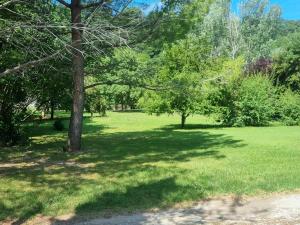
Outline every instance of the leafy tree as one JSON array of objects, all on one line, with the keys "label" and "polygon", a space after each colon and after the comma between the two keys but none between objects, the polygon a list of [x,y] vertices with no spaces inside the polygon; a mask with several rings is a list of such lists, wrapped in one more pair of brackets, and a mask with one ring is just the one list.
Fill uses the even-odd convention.
[{"label": "leafy tree", "polygon": [[144,97],[140,102],[141,106],[151,113],[172,113],[176,112],[180,114],[181,118],[181,127],[185,127],[186,118],[195,113],[201,111],[201,106],[203,95],[202,91],[203,83],[202,83],[208,75],[206,72],[209,66],[210,60],[210,47],[206,40],[197,37],[193,35],[191,35],[186,38],[173,44],[162,52],[160,59],[161,62],[156,79],[157,83],[162,84],[161,90],[154,92],[147,92]]},{"label": "leafy tree", "polygon": [[[146,87],[146,82],[148,79],[150,74],[148,68],[149,57],[147,54],[128,48],[118,48],[113,51],[112,55],[101,57],[89,63],[87,71],[90,73],[96,73],[91,77],[86,80],[86,90],[88,93],[90,88],[101,88],[97,86],[102,86],[109,97],[111,105],[121,105],[123,111],[129,107],[132,109],[136,108],[138,100],[142,93],[142,87]],[[101,74],[97,73],[101,70]]]},{"label": "leafy tree", "polygon": [[282,38],[277,41],[276,47],[273,51],[272,57],[273,59],[273,74],[275,81],[275,83],[279,85],[283,85],[295,91],[300,91],[300,70],[299,66],[300,62],[300,32],[298,32]]},{"label": "leafy tree", "polygon": [[190,1],[180,0],[170,1],[162,0],[162,10],[155,10],[150,13],[146,18],[146,22],[155,25],[152,29],[151,35],[147,35],[146,43],[139,47],[145,49],[151,56],[155,56],[159,54],[162,50],[165,44],[171,44],[177,41],[186,37],[186,35],[190,33],[197,28],[199,24],[201,24],[204,18],[208,11],[210,4],[214,1],[210,0],[196,0]]},{"label": "leafy tree", "polygon": [[272,46],[272,42],[282,34],[282,20],[280,19],[281,9],[274,5],[270,5],[269,0],[246,0],[241,2],[240,9],[240,14],[238,15],[231,11],[231,1],[227,0],[216,0],[210,5],[209,12],[204,18],[203,23],[199,23],[194,32],[197,34],[206,36],[213,47],[213,52],[214,56],[229,57],[233,59],[243,54],[248,63],[263,58],[269,58]]},{"label": "leafy tree", "polygon": [[[37,90],[41,87],[37,85],[36,81],[44,78],[37,73],[37,71],[32,70],[28,70],[15,76],[6,76],[7,73],[12,73],[21,70],[28,61],[34,62],[37,56],[47,53],[52,54],[58,47],[51,41],[49,41],[50,37],[49,33],[45,32],[30,23],[33,21],[47,21],[52,20],[56,12],[50,1],[34,1],[30,0],[25,2],[17,1],[6,1],[0,5],[0,44],[1,48],[0,57],[0,106],[0,127],[3,139],[4,144],[17,144],[21,138],[21,134],[20,123],[26,119],[25,113],[28,106],[37,100],[36,96]],[[31,66],[35,63],[27,63],[27,66]],[[53,12],[49,17],[45,16],[51,14],[48,12]],[[61,18],[64,18],[62,13]]]},{"label": "leafy tree", "polygon": [[281,10],[278,6],[274,5],[270,5],[269,0],[248,0],[243,2],[240,9],[241,13],[241,21],[242,25],[241,30],[244,42],[246,46],[245,53],[244,53],[248,62],[264,57],[268,57],[270,54],[272,41],[276,39],[279,35],[279,33]]},{"label": "leafy tree", "polygon": [[18,144],[23,141],[23,133],[20,124],[25,117],[25,112],[27,107],[31,102],[27,100],[28,93],[28,89],[24,88],[28,85],[28,80],[25,78],[22,79],[14,77],[8,77],[4,79],[0,79],[0,96],[0,145],[4,145],[8,146]]},{"label": "leafy tree", "polygon": [[[72,97],[73,101],[71,109],[71,114],[68,143],[68,148],[71,152],[80,150],[81,142],[84,96],[84,64],[106,50],[121,45],[125,44],[127,40],[134,32],[127,32],[132,28],[137,28],[138,24],[141,24],[141,10],[125,9],[129,2],[120,0],[112,1],[73,0],[69,1],[61,0],[54,1],[50,0],[40,1],[33,0],[27,1],[14,0],[14,1],[7,0],[0,6],[0,10],[8,11],[11,14],[3,20],[1,12],[1,22],[0,26],[4,28],[0,32],[7,33],[18,33],[13,31],[21,31],[28,40],[36,44],[31,49],[25,41],[25,51],[22,47],[23,52],[29,52],[32,54],[19,54],[20,59],[15,56],[14,65],[10,65],[0,68],[0,76],[5,76],[15,73],[20,73],[26,69],[35,67],[55,58],[57,60],[63,58],[72,59],[71,67],[68,71],[72,73]],[[57,48],[50,45],[48,40],[54,41],[59,47]],[[16,16],[21,18],[10,19]],[[60,11],[60,13],[55,13],[55,10]],[[3,38],[10,41],[11,38]],[[70,41],[70,30],[72,35]],[[9,11],[6,7],[10,7]]]},{"label": "leafy tree", "polygon": [[233,31],[239,32],[238,26],[236,29],[229,30],[234,23],[232,15],[230,13],[230,1],[226,0],[215,0],[210,6],[209,11],[205,17],[203,23],[199,23],[197,27],[194,32],[197,34],[207,37],[211,44],[213,49],[212,50],[213,55],[218,56],[224,56],[229,54],[229,44],[235,39],[229,36],[234,33]]},{"label": "leafy tree", "polygon": [[30,78],[34,84],[36,88],[32,88],[31,91],[32,95],[34,95],[36,99],[36,108],[45,110],[44,109],[48,112],[50,111],[50,119],[53,120],[54,118],[54,113],[55,109],[63,109],[70,110],[71,102],[71,87],[72,81],[70,76],[69,76],[67,67],[69,64],[67,60],[60,62],[53,62],[52,60],[47,63],[54,65],[47,68],[40,68],[33,76],[33,73],[30,74]]}]

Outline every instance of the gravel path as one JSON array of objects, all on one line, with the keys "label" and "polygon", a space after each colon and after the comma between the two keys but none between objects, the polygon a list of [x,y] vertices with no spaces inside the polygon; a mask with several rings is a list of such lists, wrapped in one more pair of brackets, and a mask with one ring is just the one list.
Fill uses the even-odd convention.
[{"label": "gravel path", "polygon": [[[269,197],[255,197],[244,199],[238,197],[232,198],[227,197],[203,201],[197,203],[190,207],[178,209],[175,208],[163,211],[144,213],[139,213],[123,216],[115,216],[107,219],[103,218],[84,220],[75,216],[64,217],[53,219],[51,219],[50,225],[72,224],[77,225],[187,225],[210,224],[222,225],[233,224],[237,224],[241,225],[248,224],[257,224],[261,225],[266,224],[279,225],[292,224],[290,225],[300,224],[300,194],[287,194],[285,195],[277,195]],[[32,224],[39,224],[37,220],[36,223],[29,223]],[[41,224],[46,224],[44,220]]]}]

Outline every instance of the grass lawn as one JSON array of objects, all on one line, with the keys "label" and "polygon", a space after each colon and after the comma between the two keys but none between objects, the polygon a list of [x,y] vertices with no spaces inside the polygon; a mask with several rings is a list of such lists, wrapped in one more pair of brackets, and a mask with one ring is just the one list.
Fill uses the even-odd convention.
[{"label": "grass lawn", "polygon": [[228,194],[251,194],[294,190],[300,188],[300,127],[290,127],[278,126],[254,128],[220,128],[208,119],[200,116],[188,118],[186,130],[178,130],[179,116],[151,116],[141,113],[118,113],[114,112],[103,118],[85,118],[83,145],[85,151],[77,154],[64,153],[61,148],[65,142],[66,132],[55,132],[52,128],[52,122],[46,121],[38,126],[31,123],[26,125],[32,137],[32,143],[30,147],[5,148],[0,150],[0,221],[8,218],[25,220],[35,215],[40,214],[52,216],[70,213],[80,214],[91,213],[121,212],[170,206],[179,202],[198,200],[210,196]]}]

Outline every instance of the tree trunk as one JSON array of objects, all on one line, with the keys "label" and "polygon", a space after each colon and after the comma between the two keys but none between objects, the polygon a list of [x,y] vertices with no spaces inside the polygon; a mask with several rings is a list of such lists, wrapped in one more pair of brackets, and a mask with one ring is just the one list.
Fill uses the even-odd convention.
[{"label": "tree trunk", "polygon": [[40,118],[43,119],[45,118],[45,113],[44,109],[42,109]]},{"label": "tree trunk", "polygon": [[54,118],[54,104],[52,100],[50,103],[51,107],[50,105],[50,111],[51,115],[50,113],[50,119],[53,120]]},{"label": "tree trunk", "polygon": [[84,93],[84,61],[82,53],[82,35],[81,12],[81,8],[80,6],[81,0],[71,0],[71,8],[72,30],[72,37],[73,55],[72,64],[73,86],[73,99],[69,129],[68,150],[73,152],[81,150],[81,140],[83,117]]},{"label": "tree trunk", "polygon": [[187,116],[183,113],[181,116],[181,128],[183,129],[185,126],[185,124]]}]

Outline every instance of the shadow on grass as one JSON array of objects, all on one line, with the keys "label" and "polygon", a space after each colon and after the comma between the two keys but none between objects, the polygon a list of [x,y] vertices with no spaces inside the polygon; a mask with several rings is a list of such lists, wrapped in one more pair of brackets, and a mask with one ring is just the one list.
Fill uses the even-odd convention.
[{"label": "shadow on grass", "polygon": [[[69,122],[69,118],[60,118],[57,120],[61,120],[64,126],[64,128],[62,131],[58,131],[53,128],[53,125],[55,120],[50,120],[46,119],[41,121],[40,120],[36,121],[26,122],[25,125],[25,130],[32,136],[37,136],[35,137],[46,135],[53,135],[62,134],[66,135],[68,131]],[[101,132],[106,128],[104,125],[98,125],[96,126],[92,125],[93,121],[93,117],[86,117],[85,115],[84,119],[84,123],[83,132],[85,134],[95,133],[99,134]]]},{"label": "shadow on grass", "polygon": [[[175,202],[178,202],[186,200],[192,200],[196,196],[202,198],[206,197],[204,189],[190,185],[176,184],[176,177],[168,177],[166,178],[146,183],[141,183],[137,185],[131,186],[124,190],[120,191],[110,191],[94,197],[91,201],[81,204],[76,207],[75,214],[73,217],[67,220],[62,220],[56,219],[52,221],[52,225],[67,224],[73,224],[86,217],[88,215],[92,217],[97,216],[96,212],[108,212],[103,216],[110,217],[115,212],[122,211],[126,214],[132,210],[138,209],[140,211],[151,208],[156,207],[164,208]],[[174,195],[178,196],[170,202],[168,199],[172,199]],[[123,209],[129,209],[125,213]],[[81,216],[85,214],[85,217]]]},{"label": "shadow on grass", "polygon": [[180,124],[171,124],[166,126],[165,126],[158,129],[159,130],[163,130],[167,131],[174,130],[191,130],[208,129],[214,129],[223,128],[227,128],[228,126],[221,124],[186,124],[184,128],[183,127],[182,129]]},{"label": "shadow on grass", "polygon": [[[154,130],[133,132],[101,133],[104,128],[86,121],[85,129],[84,144],[86,151],[75,154],[63,153],[60,146],[64,143],[63,139],[57,139],[51,140],[51,137],[45,138],[44,142],[34,144],[25,152],[16,155],[12,152],[0,151],[0,178],[8,181],[0,194],[5,194],[4,198],[0,198],[0,221],[9,218],[16,218],[20,221],[24,221],[37,214],[52,211],[56,212],[64,208],[71,199],[81,197],[82,199],[77,201],[76,213],[99,212],[107,210],[114,211],[125,209],[144,209],[167,206],[184,200],[201,199],[209,188],[209,178],[200,176],[196,186],[190,183],[182,184],[176,184],[176,177],[189,175],[190,171],[176,167],[176,162],[187,162],[195,158],[202,159],[208,158],[216,160],[220,160],[227,156],[220,153],[218,149],[225,146],[238,147],[243,145],[239,140],[235,140],[228,136],[221,134],[214,134],[204,131],[177,131],[170,129]],[[13,186],[15,181],[21,182],[22,186],[17,188]],[[47,133],[47,126],[44,127],[40,135]],[[84,195],[92,195],[91,199],[85,199]],[[34,134],[40,133],[33,130]],[[128,179],[132,179],[129,183]]]}]

